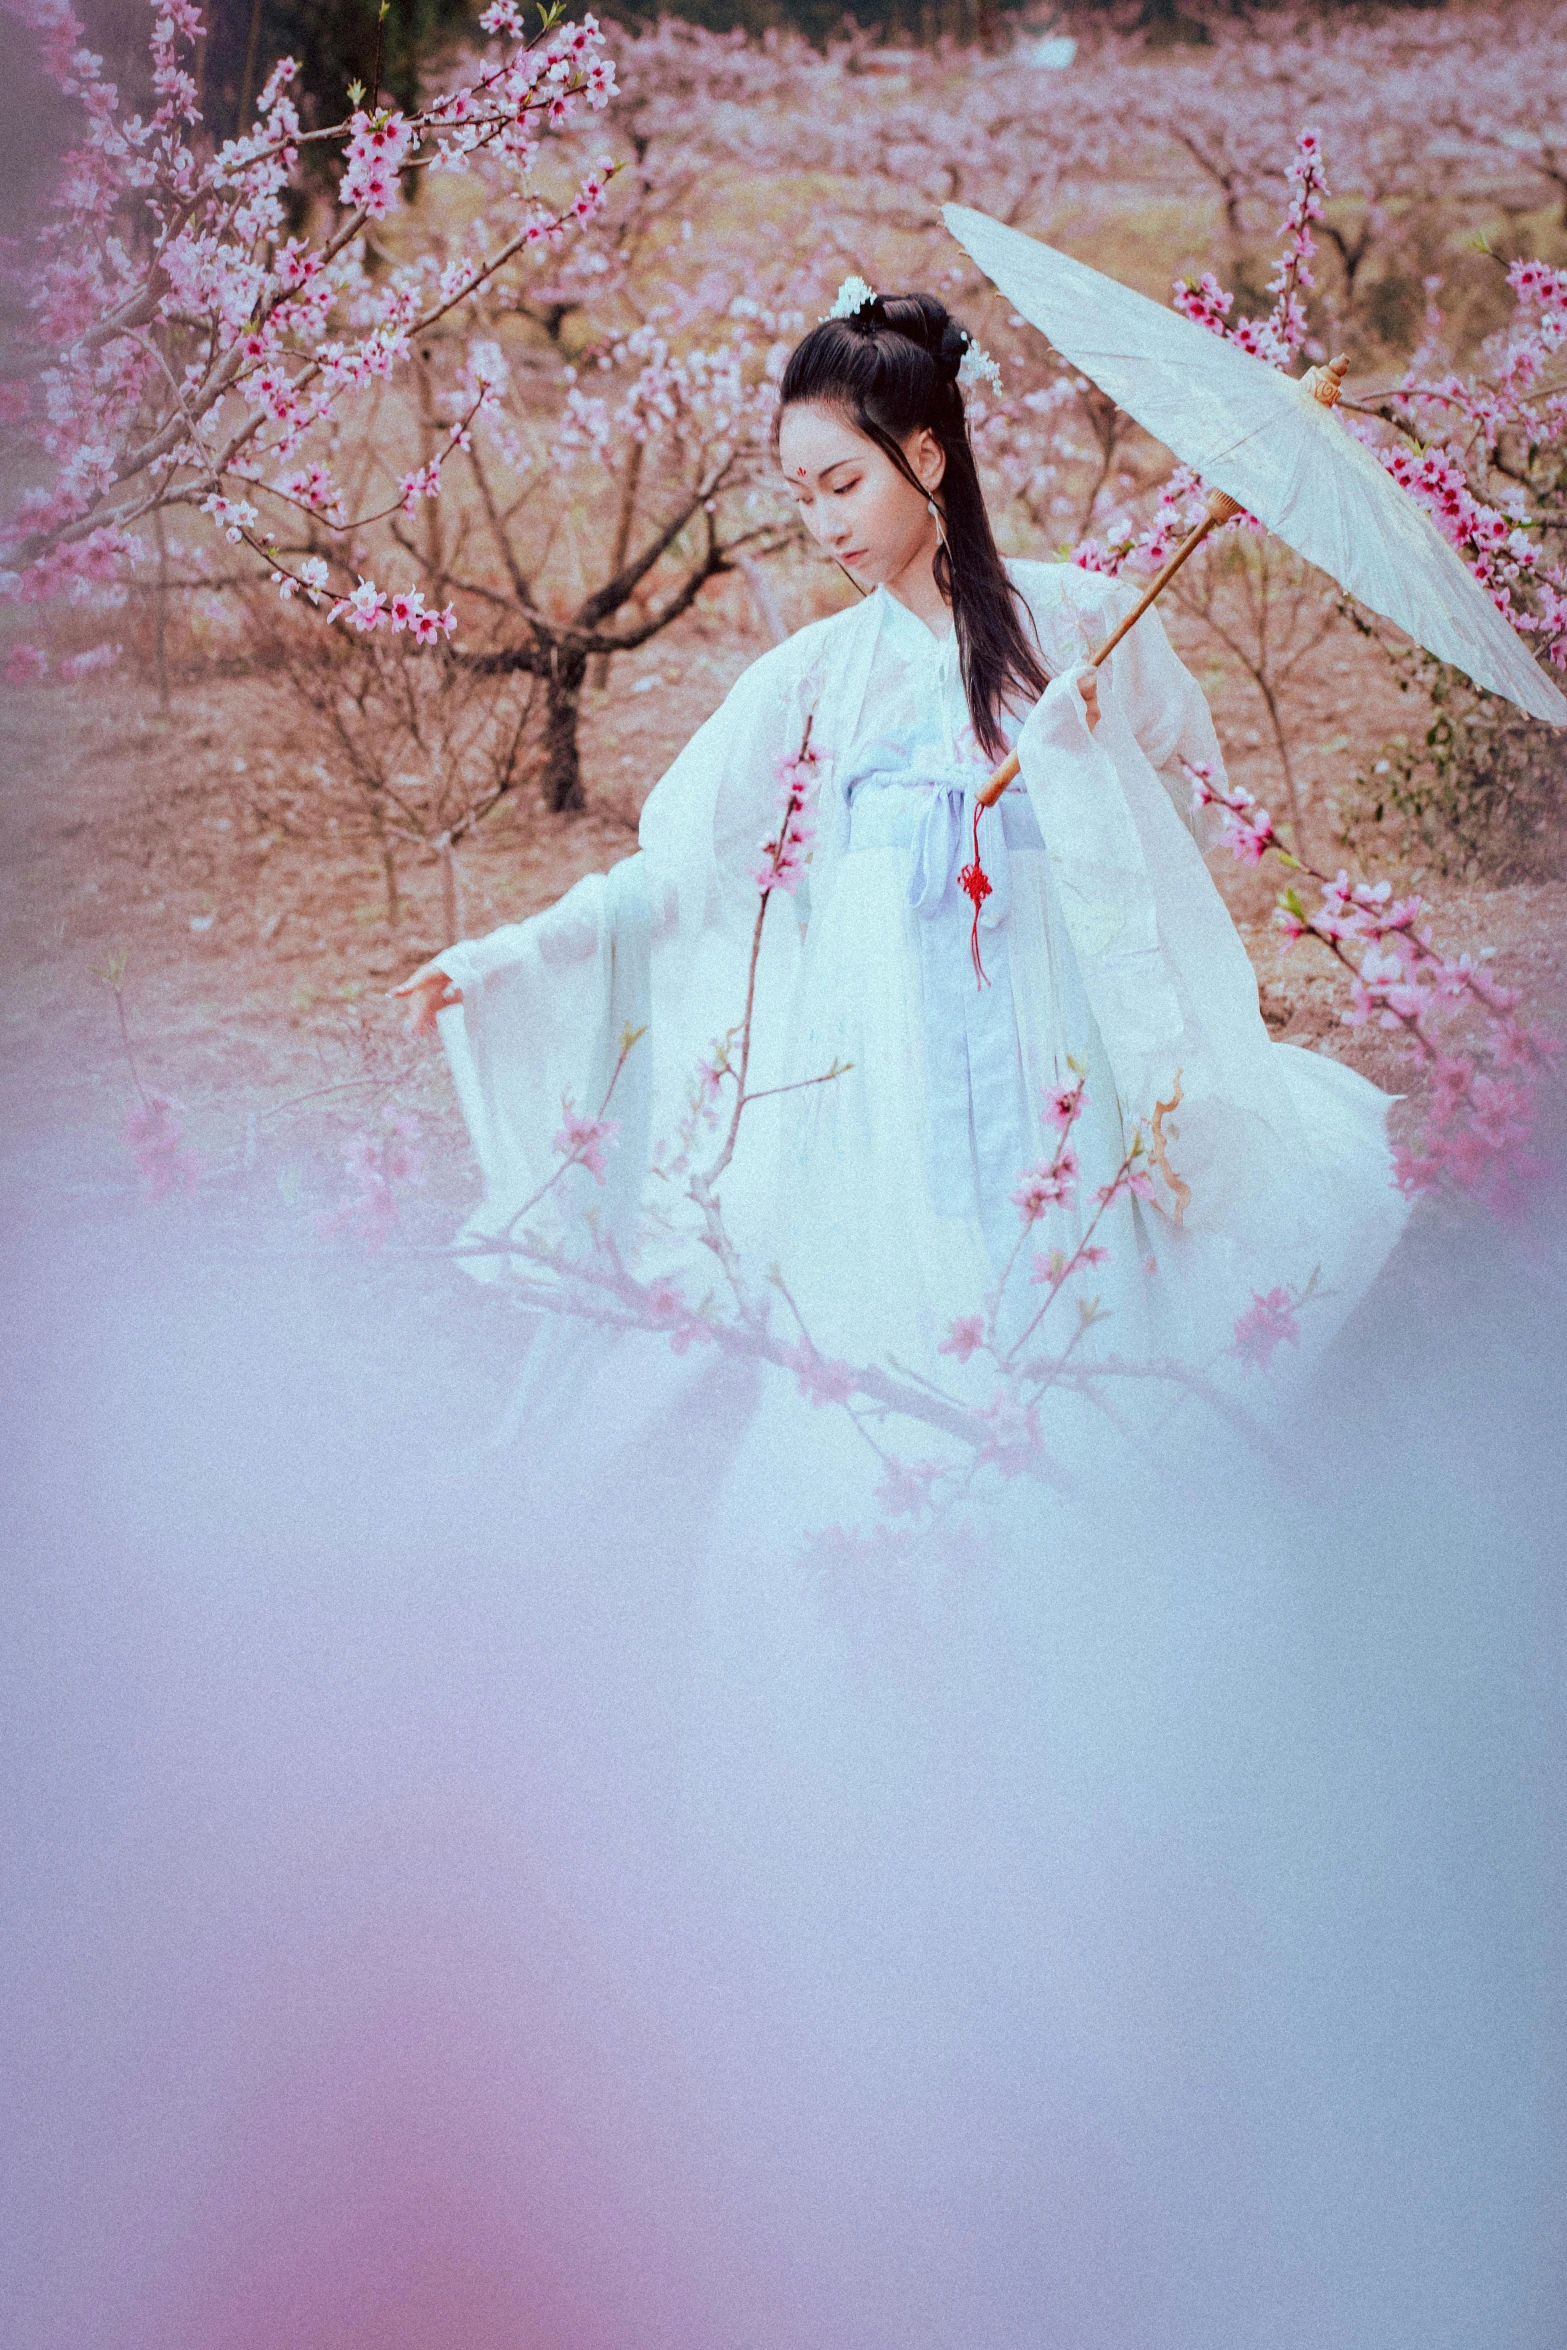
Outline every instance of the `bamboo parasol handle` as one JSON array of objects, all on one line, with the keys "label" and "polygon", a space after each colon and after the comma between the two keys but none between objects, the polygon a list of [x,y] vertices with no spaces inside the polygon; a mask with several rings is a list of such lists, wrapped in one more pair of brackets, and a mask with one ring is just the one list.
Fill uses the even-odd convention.
[{"label": "bamboo parasol handle", "polygon": [[[1240,505],[1220,490],[1210,491],[1205,516],[1179,545],[1132,610],[1091,658],[1090,666],[1097,669],[1153,603],[1181,567],[1213,531],[1242,511]],[[1349,362],[1346,355],[1309,370],[1300,383],[1320,405],[1331,408],[1338,403]],[[1015,751],[1000,765],[977,796],[978,807],[991,807],[1019,773],[1019,760]]]},{"label": "bamboo parasol handle", "polygon": [[[1218,489],[1210,492],[1204,517],[1183,540],[1146,589],[1137,603],[1090,659],[1090,666],[1097,669],[1140,619],[1188,559],[1214,530],[1242,511],[1240,505]],[[1016,750],[1003,761],[976,797],[979,808],[992,806],[1018,774],[1020,763]]]}]

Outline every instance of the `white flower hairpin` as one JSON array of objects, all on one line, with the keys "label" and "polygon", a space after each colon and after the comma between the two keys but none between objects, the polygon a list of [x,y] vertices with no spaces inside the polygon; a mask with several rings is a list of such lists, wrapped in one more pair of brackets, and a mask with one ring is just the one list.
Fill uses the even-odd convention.
[{"label": "white flower hairpin", "polygon": [[971,390],[982,382],[988,382],[998,395],[1003,391],[999,365],[970,335],[958,372],[958,382],[961,387]]},{"label": "white flower hairpin", "polygon": [[832,319],[852,317],[877,299],[875,291],[863,278],[851,274],[840,286],[832,308],[825,318]]}]

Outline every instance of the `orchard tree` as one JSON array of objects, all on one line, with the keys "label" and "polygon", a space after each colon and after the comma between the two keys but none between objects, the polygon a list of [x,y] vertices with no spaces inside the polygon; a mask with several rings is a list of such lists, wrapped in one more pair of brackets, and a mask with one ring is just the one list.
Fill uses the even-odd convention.
[{"label": "orchard tree", "polygon": [[[420,337],[471,306],[512,265],[565,239],[600,208],[611,169],[605,162],[552,204],[536,185],[542,146],[576,116],[607,104],[615,77],[594,20],[563,26],[551,15],[536,40],[525,39],[513,0],[496,0],[483,19],[496,42],[474,69],[413,116],[351,92],[351,113],[319,131],[302,128],[288,58],[271,71],[246,134],[204,154],[193,61],[204,23],[194,0],[167,0],[149,33],[151,114],[128,114],[65,0],[5,0],[38,37],[45,68],[86,119],[30,261],[32,332],[5,385],[5,411],[33,480],[5,527],[5,594],[28,605],[115,595],[144,548],[139,527],[174,508],[200,509],[226,540],[269,567],[276,584],[361,631],[388,623],[390,595],[352,570],[356,540],[373,516],[353,515],[330,462],[346,416],[400,374]],[[442,272],[371,271],[366,232],[385,233],[414,174],[469,174],[483,161],[490,208]],[[341,159],[336,203],[316,233],[291,233],[286,200],[309,150]],[[280,534],[314,518],[328,527],[323,550],[294,563],[279,552]],[[421,643],[450,632],[455,616],[421,604],[406,623]],[[419,484],[424,495],[439,490],[439,453]],[[454,447],[485,396],[476,384],[470,417],[453,421]]]},{"label": "orchard tree", "polygon": [[669,302],[665,316],[588,346],[579,365],[563,366],[558,398],[544,407],[522,368],[511,369],[495,343],[475,348],[447,395],[446,411],[462,413],[474,367],[487,371],[494,395],[466,433],[463,461],[483,525],[470,523],[461,554],[420,537],[399,518],[392,532],[431,597],[449,592],[489,614],[493,648],[465,656],[479,676],[529,675],[541,690],[541,782],[547,805],[560,812],[584,805],[577,730],[589,664],[649,643],[692,608],[708,582],[785,543],[792,529],[771,481],[770,435],[778,372],[789,344],[806,323],[803,310],[772,309],[738,293],[710,313]]}]

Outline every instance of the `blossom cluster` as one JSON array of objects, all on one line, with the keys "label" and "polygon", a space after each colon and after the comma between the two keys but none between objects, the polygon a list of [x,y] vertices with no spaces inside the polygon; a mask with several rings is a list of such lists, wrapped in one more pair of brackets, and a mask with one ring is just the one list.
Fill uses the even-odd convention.
[{"label": "blossom cluster", "polygon": [[616,1119],[579,1113],[568,1095],[562,1102],[562,1125],[552,1138],[552,1149],[565,1167],[581,1166],[601,1185],[605,1179],[607,1150],[619,1132],[619,1123]]},{"label": "blossom cluster", "polygon": [[[326,450],[347,400],[392,378],[429,324],[469,303],[513,257],[575,234],[601,208],[613,166],[596,163],[562,204],[548,204],[529,184],[541,140],[614,96],[614,69],[593,16],[525,38],[515,7],[487,12],[497,42],[462,80],[414,115],[379,107],[374,92],[341,123],[306,133],[291,93],[298,68],[284,57],[269,75],[244,134],[204,154],[193,60],[205,26],[196,0],[170,0],[154,9],[149,37],[155,107],[146,118],[129,114],[66,0],[4,0],[36,40],[45,69],[84,117],[82,133],[67,155],[29,279],[35,351],[5,400],[6,419],[31,448],[34,483],[0,527],[0,594],[26,602],[111,599],[142,550],[136,526],[162,507],[200,508],[227,541],[278,563],[272,518],[303,509],[337,538],[352,529]],[[482,155],[491,167],[485,236],[431,278],[421,267],[370,278],[363,231],[400,207],[411,173],[470,170]],[[312,235],[292,231],[288,197],[306,141],[340,149],[339,217]],[[439,494],[439,463],[403,480],[400,503]],[[362,605],[349,595],[330,605],[328,617],[362,627]],[[411,611],[404,623],[420,642],[449,631],[444,613],[431,630]]]},{"label": "blossom cluster", "polygon": [[[1319,879],[1319,903],[1309,911],[1295,888],[1284,892],[1275,916],[1286,950],[1308,934],[1322,941],[1352,973],[1350,1000],[1341,1016],[1347,1026],[1374,1024],[1398,1032],[1424,1068],[1429,1083],[1423,1124],[1414,1137],[1395,1146],[1395,1179],[1411,1195],[1448,1186],[1499,1210],[1512,1205],[1540,1171],[1532,1149],[1538,1080],[1557,1058],[1558,1045],[1544,1030],[1519,1018],[1520,991],[1496,982],[1478,957],[1439,952],[1420,896],[1394,898],[1387,882],[1352,884],[1342,871],[1331,881]],[[1446,1033],[1468,1013],[1480,1041],[1452,1050]]]},{"label": "blossom cluster", "polygon": [[317,1218],[318,1228],[324,1237],[354,1237],[373,1254],[382,1251],[400,1222],[402,1188],[422,1182],[424,1171],[418,1117],[412,1112],[393,1108],[386,1113],[378,1130],[361,1129],[343,1144],[344,1195],[338,1206]]},{"label": "blossom cluster", "polygon": [[765,899],[774,888],[793,893],[797,888],[814,839],[814,807],[818,781],[819,760],[808,734],[799,751],[778,761],[778,820],[775,832],[761,844],[761,861],[752,878]]},{"label": "blossom cluster", "polygon": [[457,623],[455,607],[449,603],[438,611],[425,607],[422,591],[417,588],[390,594],[377,588],[373,579],[360,578],[354,590],[334,604],[328,616],[331,621],[341,620],[358,633],[368,634],[387,624],[394,634],[407,631],[419,645],[431,645],[454,633]]},{"label": "blossom cluster", "polygon": [[1226,779],[1216,782],[1214,768],[1209,762],[1184,762],[1191,788],[1191,810],[1194,815],[1211,808],[1219,812],[1220,842],[1240,863],[1256,866],[1269,849],[1278,846],[1270,813],[1258,805],[1253,794]]},{"label": "blossom cluster", "polygon": [[200,1165],[184,1143],[184,1129],[173,1101],[161,1092],[144,1092],[128,1115],[125,1132],[126,1146],[150,1200],[161,1201],[177,1191],[191,1196],[200,1181]]},{"label": "blossom cluster", "polygon": [[[1340,1017],[1351,1028],[1371,1024],[1399,1033],[1429,1080],[1422,1127],[1413,1140],[1395,1145],[1395,1178],[1408,1194],[1449,1186],[1494,1207],[1506,1207],[1538,1170],[1531,1146],[1538,1079],[1556,1059],[1558,1046],[1540,1027],[1519,1018],[1520,991],[1494,981],[1478,956],[1440,952],[1421,895],[1396,896],[1387,880],[1353,882],[1345,870],[1330,878],[1280,848],[1267,813],[1240,787],[1218,784],[1209,765],[1187,762],[1195,808],[1216,807],[1222,814],[1225,844],[1239,862],[1255,866],[1272,849],[1316,884],[1316,904],[1308,906],[1297,883],[1281,892],[1273,917],[1283,953],[1309,937],[1324,945],[1350,974],[1349,999]],[[1477,1047],[1449,1050],[1447,1032],[1468,1013],[1481,1032]]]},{"label": "blossom cluster", "polygon": [[[1469,375],[1439,364],[1442,321],[1433,297],[1428,306],[1424,342],[1395,390],[1373,411],[1344,415],[1345,427],[1364,440],[1395,481],[1429,514],[1506,618],[1560,666],[1567,667],[1567,565],[1549,546],[1552,530],[1560,537],[1556,487],[1567,430],[1567,392],[1557,387],[1550,365],[1567,342],[1567,273],[1535,259],[1507,268],[1518,315]],[[1312,288],[1316,238],[1327,194],[1321,138],[1303,129],[1286,173],[1289,191],[1270,313],[1264,319],[1234,319],[1235,297],[1211,271],[1174,286],[1173,306],[1192,321],[1283,370],[1292,367],[1309,338],[1305,297]],[[1073,559],[1092,571],[1155,570],[1201,517],[1201,485],[1190,469],[1179,465],[1166,480],[1146,526],[1118,514],[1099,537],[1082,540]],[[1232,533],[1259,527],[1242,515],[1225,527]],[[1233,846],[1243,832],[1227,822],[1226,833]]]},{"label": "blossom cluster", "polygon": [[1442,364],[1443,320],[1431,285],[1424,339],[1394,393],[1376,412],[1400,434],[1391,444],[1368,422],[1360,429],[1385,467],[1426,510],[1512,624],[1534,640],[1556,666],[1567,669],[1567,563],[1563,557],[1559,487],[1567,427],[1567,397],[1556,362],[1567,343],[1567,273],[1535,259],[1512,262],[1506,277],[1517,306],[1513,321],[1482,350],[1479,364],[1466,373]]},{"label": "blossom cluster", "polygon": [[[1234,296],[1210,270],[1194,280],[1178,280],[1172,290],[1172,306],[1193,322],[1281,370],[1291,368],[1307,339],[1308,321],[1304,297],[1313,284],[1312,263],[1317,252],[1312,223],[1322,220],[1327,190],[1321,138],[1313,129],[1299,131],[1287,171],[1288,201],[1280,229],[1280,260],[1267,289],[1276,299],[1265,318],[1232,320]],[[1177,466],[1162,486],[1151,520],[1141,529],[1124,516],[1116,517],[1098,540],[1086,537],[1073,551],[1073,560],[1088,570],[1117,576],[1127,566],[1146,571],[1157,570],[1202,516],[1203,485],[1190,467]],[[1223,527],[1232,534],[1259,527],[1243,513]]]},{"label": "blossom cluster", "polygon": [[1287,1288],[1276,1286],[1267,1293],[1254,1292],[1251,1303],[1236,1320],[1233,1335],[1233,1351],[1240,1360],[1259,1370],[1266,1370],[1280,1344],[1299,1345],[1298,1303]]},{"label": "blossom cluster", "polygon": [[755,332],[760,307],[741,294],[728,298],[711,340],[678,344],[661,324],[648,323],[603,343],[584,356],[588,374],[620,375],[624,388],[614,402],[584,387],[577,368],[568,370],[567,392],[554,443],[561,457],[587,456],[600,463],[618,442],[645,445],[663,436],[692,440],[717,450],[764,445],[775,405],[774,372],[788,346],[779,341],[800,323],[799,313],[761,322],[773,328],[769,349],[759,350]]}]

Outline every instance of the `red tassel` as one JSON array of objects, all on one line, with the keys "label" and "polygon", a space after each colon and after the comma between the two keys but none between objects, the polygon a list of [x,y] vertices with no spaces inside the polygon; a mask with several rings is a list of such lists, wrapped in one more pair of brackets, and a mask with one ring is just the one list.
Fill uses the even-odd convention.
[{"label": "red tassel", "polygon": [[972,901],[974,909],[971,936],[971,951],[978,987],[990,984],[983,968],[979,939],[980,912],[984,902],[992,893],[992,885],[981,864],[978,836],[980,804],[976,798],[973,815],[973,862],[961,869],[958,878],[959,887]]}]

